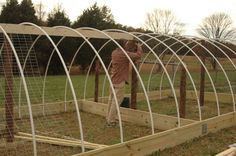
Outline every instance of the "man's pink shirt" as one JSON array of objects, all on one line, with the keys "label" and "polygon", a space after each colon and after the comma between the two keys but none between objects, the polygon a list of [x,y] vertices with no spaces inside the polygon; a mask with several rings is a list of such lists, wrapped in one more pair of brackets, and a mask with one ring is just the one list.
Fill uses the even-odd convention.
[{"label": "man's pink shirt", "polygon": [[[112,83],[115,84],[119,84],[123,82],[128,82],[129,72],[129,60],[123,51],[119,48],[116,48],[112,53],[112,69],[111,73]],[[128,52],[127,50],[126,54],[131,58],[131,60],[135,61],[141,58],[142,52],[143,51],[139,50],[136,52]]]}]

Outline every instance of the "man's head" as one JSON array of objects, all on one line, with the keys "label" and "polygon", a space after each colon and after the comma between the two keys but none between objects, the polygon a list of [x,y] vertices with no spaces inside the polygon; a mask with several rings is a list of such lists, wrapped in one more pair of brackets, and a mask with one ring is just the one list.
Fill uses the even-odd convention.
[{"label": "man's head", "polygon": [[129,40],[125,43],[124,48],[125,50],[131,52],[136,52],[137,50],[137,44],[135,40]]}]

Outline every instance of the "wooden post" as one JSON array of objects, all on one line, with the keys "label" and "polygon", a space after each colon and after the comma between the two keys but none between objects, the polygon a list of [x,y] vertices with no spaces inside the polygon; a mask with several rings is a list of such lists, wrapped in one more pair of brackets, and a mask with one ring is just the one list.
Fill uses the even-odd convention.
[{"label": "wooden post", "polygon": [[[200,83],[200,98],[199,96],[200,100],[200,106],[204,106],[204,96],[205,82],[205,70],[203,66],[203,65],[201,65],[201,69],[200,74],[201,72]],[[205,64],[205,57],[203,56],[202,55],[201,59],[203,63],[204,64]]]},{"label": "wooden post", "polygon": [[99,72],[100,64],[98,59],[97,58],[95,65],[95,87],[94,98],[94,102],[98,102],[98,98],[99,86]]},{"label": "wooden post", "polygon": [[[131,82],[131,99],[130,108],[135,109],[136,109],[137,100],[137,96],[138,82],[137,74],[134,69],[133,67],[131,73],[132,73]],[[137,68],[138,64],[137,61],[136,63],[135,61],[134,63]]]},{"label": "wooden post", "polygon": [[180,86],[180,107],[179,105],[180,112],[180,116],[181,118],[185,118],[185,113],[186,115],[185,111],[186,107],[186,71],[184,67],[182,65],[181,67],[181,71]]},{"label": "wooden post", "polygon": [[12,53],[13,55],[10,45],[6,39],[5,37],[3,52],[3,63],[5,78],[5,107],[6,125],[6,138],[7,142],[13,142],[14,140],[14,120],[13,113],[14,115],[13,106],[13,80],[12,61],[13,58]]}]

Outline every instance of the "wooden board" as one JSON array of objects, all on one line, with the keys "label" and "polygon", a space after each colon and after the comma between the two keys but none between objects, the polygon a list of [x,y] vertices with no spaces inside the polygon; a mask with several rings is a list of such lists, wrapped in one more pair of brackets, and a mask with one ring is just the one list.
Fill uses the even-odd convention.
[{"label": "wooden board", "polygon": [[[46,35],[37,28],[33,26],[26,25],[12,24],[8,24],[0,23],[0,24],[7,33],[18,34],[22,34],[41,35]],[[46,31],[48,35],[53,36],[59,36],[76,37],[80,37],[79,35],[72,31],[60,28],[46,27],[41,27],[42,29]],[[96,38],[107,39],[109,38],[101,33],[91,30],[78,30],[81,34],[88,38]],[[130,40],[134,38],[130,35],[124,33],[112,32],[108,32],[107,34],[111,36],[114,39],[125,39]]]},{"label": "wooden board", "polygon": [[[144,126],[151,126],[150,121],[150,116],[149,112],[142,111],[123,108],[119,109],[121,110],[122,120],[125,121]],[[156,129],[165,130],[169,129],[174,128],[177,126],[177,118],[171,116],[153,113],[154,126]],[[92,102],[94,101],[78,101],[80,111],[90,112],[91,113],[103,116],[107,115],[106,114],[107,108],[107,104]],[[51,115],[58,114],[64,112],[64,102],[59,102],[61,103],[52,103],[44,105],[45,109],[45,115]],[[36,105],[32,105],[32,108],[33,116],[41,116],[43,115],[43,106],[42,104],[38,104]],[[29,117],[28,108],[27,104],[21,107],[21,114],[22,118]],[[70,101],[72,102],[67,102],[67,112],[71,112],[76,110],[75,109],[74,102]],[[194,122],[194,120],[185,119],[181,119],[181,125],[185,125]],[[15,119],[18,118],[18,109],[16,106],[14,109],[15,116]],[[0,109],[0,114],[5,112],[4,109]],[[3,115],[2,121],[4,121],[4,117]]]},{"label": "wooden board", "polygon": [[[232,103],[232,95],[228,93],[217,93],[219,101],[219,102],[226,103]],[[205,92],[205,93],[204,97],[205,101],[214,102],[216,102],[216,100],[214,92]],[[189,99],[196,100],[195,92],[193,91],[188,90],[187,93],[187,97],[185,98]],[[180,91],[176,90],[176,93],[179,98],[179,92]],[[236,94],[234,94],[235,100],[236,98]],[[173,95],[170,95],[170,97],[173,97]],[[198,94],[199,96],[199,91]]]},{"label": "wooden board", "polygon": [[152,152],[165,149],[166,148],[173,147],[194,138],[208,134],[210,132],[215,132],[221,129],[229,127],[234,126],[236,125],[236,112],[227,114],[216,117],[202,121],[197,122],[178,128],[176,128],[155,134],[153,135],[147,136],[129,141],[122,143],[110,146],[106,148],[102,149],[95,150],[84,153],[73,155],[74,156],[102,156],[107,155],[118,156],[122,155],[123,156],[141,156],[152,153]]},{"label": "wooden board", "polygon": [[[120,108],[121,116],[122,121],[125,121],[139,125],[146,126],[150,126],[150,116],[149,112],[124,108]],[[178,122],[176,117],[165,115],[153,113],[153,116],[154,126],[156,129],[165,130],[177,127]],[[81,109],[86,112],[88,112],[99,115],[104,116],[106,115],[107,108],[107,104],[92,102],[94,101],[82,101]],[[193,120],[185,119],[181,119],[180,124],[182,125],[186,125],[196,121]]]},{"label": "wooden board", "polygon": [[[44,105],[42,104],[33,104],[31,108],[32,108],[32,112],[33,116],[43,116],[43,108],[44,106],[45,114],[46,115],[51,115],[58,114],[62,112],[65,112],[65,104],[64,102],[57,102],[53,103],[48,103]],[[29,116],[29,112],[28,105],[23,105],[20,107],[21,113],[21,118],[28,118]],[[67,102],[67,110],[68,112],[73,111],[75,111],[75,107],[74,102],[70,101]],[[4,107],[3,109],[2,107],[0,110],[0,121],[4,121],[5,119],[5,115],[4,117],[5,111]],[[14,119],[18,119],[19,117],[18,113],[19,111],[18,107],[14,107]]]},{"label": "wooden board", "polygon": [[[67,139],[51,137],[49,136],[35,135],[37,143],[38,142],[40,142],[50,144],[62,146],[77,147],[81,147],[82,145],[81,141],[76,139],[76,140]],[[95,149],[107,147],[109,146],[105,145],[104,145],[92,143],[84,141],[84,147],[88,149]],[[32,141],[32,134],[20,132],[18,132],[17,135],[15,135],[16,138],[26,140]]]},{"label": "wooden board", "polygon": [[216,155],[217,156],[236,156],[236,147],[232,147]]},{"label": "wooden board", "polygon": [[[161,93],[161,98],[160,95],[160,91],[151,91],[147,93],[149,100],[159,100],[168,98],[171,94],[171,90],[169,89],[165,90],[164,89]],[[145,93],[137,93],[137,101],[142,101],[146,100],[146,98],[144,94]],[[107,103],[109,97],[107,96],[103,96],[105,97],[98,97],[98,102],[103,103]],[[125,97],[127,97],[131,98],[131,95],[129,94],[125,94]],[[89,98],[86,100],[91,101],[93,100],[93,98]]]}]

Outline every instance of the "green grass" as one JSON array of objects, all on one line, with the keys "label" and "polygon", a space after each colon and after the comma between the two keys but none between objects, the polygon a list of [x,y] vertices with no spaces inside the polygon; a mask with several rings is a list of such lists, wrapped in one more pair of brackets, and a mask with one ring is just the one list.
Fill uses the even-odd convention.
[{"label": "green grass", "polygon": [[[46,80],[45,95],[45,101],[48,102],[63,101],[65,98],[65,89],[67,92],[67,100],[71,100],[72,98],[72,94],[71,89],[69,83],[67,83],[67,88],[66,85],[66,76],[62,75],[64,76],[48,76]],[[26,77],[26,81],[30,99],[32,104],[40,103],[42,102],[43,88],[43,78],[41,77]],[[85,78],[87,78],[83,75],[79,75],[77,76],[71,76],[71,78],[73,85],[77,98],[78,99],[80,99],[84,97]],[[24,104],[26,103],[26,99],[25,92],[23,88],[23,84],[22,86],[21,93],[20,90],[20,81],[19,77],[14,77],[14,82],[13,95],[14,103],[18,103],[19,99],[19,94],[20,92],[21,94],[21,103]],[[93,97],[94,93],[94,76],[90,74],[87,85],[86,98]],[[4,86],[5,86],[3,77],[2,79],[1,77],[0,86],[0,105],[4,103],[5,91]],[[101,75],[100,78],[99,84],[103,84],[104,75]],[[105,91],[105,95],[108,95],[108,87],[106,87]],[[102,89],[101,85],[100,86]]]},{"label": "green grass", "polygon": [[[48,102],[62,101],[65,100],[65,89],[67,92],[66,100],[73,100],[71,89],[68,82],[66,89],[66,80],[67,80],[65,75],[60,76],[47,76],[46,82],[45,95],[45,101]],[[90,98],[94,96],[94,91],[95,81],[94,75],[89,75],[86,91],[85,93],[85,81],[86,75],[77,75],[75,76],[71,76],[72,83],[77,97],[77,99],[85,98]],[[42,103],[43,87],[43,77],[26,77],[26,81],[30,99],[32,104]],[[19,101],[19,92],[21,97],[21,105],[26,104],[26,99],[25,92],[22,85],[20,93],[20,77],[14,77],[14,82],[13,95],[14,103],[17,105]],[[217,80],[214,79],[215,83],[217,87],[217,92],[230,92],[228,84],[223,73],[224,72],[218,72],[217,76]],[[150,83],[149,90],[159,90],[160,86],[161,78],[161,73],[156,73],[152,75]],[[107,96],[109,93],[109,85],[107,79],[105,83],[104,94],[103,91],[103,82],[105,78],[105,75],[100,75],[99,80],[99,96]],[[4,77],[0,77],[0,106],[2,106],[4,102],[5,92],[5,81]],[[229,79],[232,84],[233,89],[235,90],[236,80],[236,76],[234,71],[227,72]],[[199,89],[199,81],[200,77],[198,72],[191,72],[191,76],[192,76],[197,89]],[[170,89],[170,85],[169,81],[164,74],[162,86],[162,90],[167,88]],[[149,74],[142,73],[141,75],[145,88],[148,86]],[[213,91],[213,89],[209,79],[206,74],[206,84],[205,91]],[[174,89],[179,89],[180,73],[178,72],[175,79],[174,84]],[[189,78],[187,80],[187,90],[193,90],[193,86]],[[126,93],[130,93],[130,85],[126,85]],[[139,83],[139,92],[143,92],[143,89]],[[213,78],[215,77],[215,71],[210,73]]]}]

